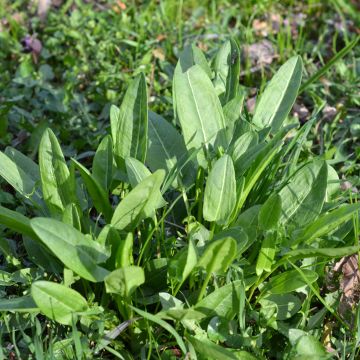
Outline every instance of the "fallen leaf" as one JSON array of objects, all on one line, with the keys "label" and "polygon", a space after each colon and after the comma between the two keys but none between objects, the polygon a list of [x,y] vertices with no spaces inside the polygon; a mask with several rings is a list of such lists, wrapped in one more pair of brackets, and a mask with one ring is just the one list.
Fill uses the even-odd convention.
[{"label": "fallen leaf", "polygon": [[337,109],[334,107],[327,105],[326,105],[323,110],[323,115],[325,120],[330,121],[334,119],[337,113]]},{"label": "fallen leaf", "polygon": [[159,43],[160,42],[166,39],[167,37],[167,35],[163,34],[159,34],[156,39]]},{"label": "fallen leaf", "polygon": [[303,122],[306,121],[310,113],[306,106],[303,104],[301,104],[295,103],[292,111],[294,116],[298,118],[299,120]]},{"label": "fallen leaf", "polygon": [[152,52],[152,54],[155,58],[161,60],[159,61],[164,61],[165,59],[165,55],[164,50],[160,47],[155,48]]},{"label": "fallen leaf", "polygon": [[336,272],[341,272],[342,274],[340,280],[339,287],[342,293],[340,300],[339,309],[340,315],[352,325],[354,320],[353,310],[355,306],[359,303],[360,297],[360,275],[358,263],[358,253],[350,256],[345,257],[336,263],[333,270]]},{"label": "fallen leaf", "polygon": [[246,101],[246,106],[249,113],[254,113],[256,102],[256,98],[255,96],[250,98]]},{"label": "fallen leaf", "polygon": [[268,65],[272,63],[274,58],[276,57],[274,48],[271,42],[267,40],[263,40],[261,41],[244,47],[244,52],[246,57],[250,59],[251,66],[261,66]]},{"label": "fallen leaf", "polygon": [[260,20],[258,19],[254,19],[252,23],[252,27],[254,31],[257,36],[261,36],[265,37],[268,36],[269,32],[269,24],[265,21]]}]

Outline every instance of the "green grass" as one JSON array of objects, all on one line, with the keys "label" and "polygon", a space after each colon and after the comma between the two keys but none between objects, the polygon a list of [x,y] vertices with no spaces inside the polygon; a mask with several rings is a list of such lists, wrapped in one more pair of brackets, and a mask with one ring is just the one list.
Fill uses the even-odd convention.
[{"label": "green grass", "polygon": [[[69,1],[50,11],[44,23],[35,16],[36,6],[23,1],[9,2],[2,0],[0,4],[0,72],[0,145],[0,255],[1,358],[66,359],[112,358],[129,359],[208,359],[264,359],[331,358],[356,359],[359,355],[359,317],[356,283],[349,298],[343,293],[343,273],[334,269],[336,262],[359,253],[359,208],[356,189],[359,185],[359,96],[356,86],[359,81],[358,37],[355,28],[359,21],[351,2],[243,1],[128,1],[124,10],[114,2],[93,2]],[[276,55],[262,67],[249,58],[249,46],[267,39]],[[20,41],[28,34],[36,34],[43,47],[41,54],[25,53]],[[255,111],[248,102],[257,95]],[[301,106],[308,112],[297,117]]]}]

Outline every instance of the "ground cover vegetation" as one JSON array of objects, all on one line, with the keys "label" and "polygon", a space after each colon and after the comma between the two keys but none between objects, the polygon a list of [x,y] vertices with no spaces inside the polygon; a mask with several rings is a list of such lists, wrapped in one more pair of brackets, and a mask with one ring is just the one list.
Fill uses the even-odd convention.
[{"label": "ground cover vegetation", "polygon": [[131,359],[355,359],[359,357],[360,328],[358,255],[359,248],[359,132],[358,93],[359,65],[356,3],[341,1],[320,2],[310,1],[304,3],[260,1],[238,2],[217,1],[103,2],[59,1],[46,11],[24,1],[2,2],[0,13],[1,76],[0,229],[0,262],[1,358],[68,359],[110,358]]}]

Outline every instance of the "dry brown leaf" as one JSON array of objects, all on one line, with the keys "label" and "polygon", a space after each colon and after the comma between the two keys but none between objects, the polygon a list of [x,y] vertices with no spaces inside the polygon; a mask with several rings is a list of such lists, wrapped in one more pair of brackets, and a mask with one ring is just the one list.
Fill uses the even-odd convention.
[{"label": "dry brown leaf", "polygon": [[297,117],[299,120],[303,122],[306,121],[310,113],[306,106],[303,104],[301,104],[295,103],[293,107],[293,115]]},{"label": "dry brown leaf", "polygon": [[164,50],[160,47],[155,48],[152,52],[152,54],[155,58],[161,60],[159,61],[164,61],[165,59],[165,55]]},{"label": "dry brown leaf", "polygon": [[340,280],[339,287],[342,293],[340,300],[339,309],[340,315],[352,325],[354,320],[353,311],[354,308],[358,303],[360,299],[360,275],[358,263],[358,254],[354,254],[343,258],[335,264],[333,271],[342,273]]},{"label": "dry brown leaf", "polygon": [[248,99],[247,98],[246,105],[247,109],[249,113],[253,113],[255,109],[256,101],[256,97],[254,97],[256,96],[252,97]]},{"label": "dry brown leaf", "polygon": [[263,66],[268,65],[272,63],[274,58],[276,57],[274,48],[271,42],[267,40],[263,40],[253,44],[249,46],[245,46],[244,49],[245,56],[250,59],[251,66]]},{"label": "dry brown leaf", "polygon": [[260,20],[258,19],[254,19],[252,23],[252,27],[254,31],[257,36],[261,36],[265,37],[268,36],[269,32],[269,24],[265,21]]}]

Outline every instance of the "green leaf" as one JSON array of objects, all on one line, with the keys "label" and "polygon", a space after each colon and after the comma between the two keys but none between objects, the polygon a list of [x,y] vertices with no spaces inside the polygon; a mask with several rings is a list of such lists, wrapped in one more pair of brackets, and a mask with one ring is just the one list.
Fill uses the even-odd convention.
[{"label": "green leaf", "polygon": [[88,310],[88,305],[86,301],[78,292],[63,285],[52,282],[44,281],[35,281],[31,287],[31,295],[41,312],[51,319],[65,325],[72,325],[72,316],[74,314]]},{"label": "green leaf", "polygon": [[253,119],[253,124],[261,129],[271,126],[272,132],[276,132],[282,125],[290,111],[295,101],[300,86],[302,75],[302,60],[298,55],[290,59],[284,64],[280,68],[276,73],[265,89],[256,107]]},{"label": "green leaf", "polygon": [[282,188],[279,194],[281,198],[282,206],[282,214],[279,222],[283,224],[290,222],[294,223],[295,226],[303,226],[317,218],[321,211],[326,196],[327,182],[327,165],[325,161],[315,160],[304,166],[291,177],[288,184]]},{"label": "green leaf", "polygon": [[318,274],[314,271],[306,269],[302,269],[303,274],[307,278],[308,282],[305,282],[304,278],[297,272],[299,271],[293,270],[287,271],[271,278],[269,282],[262,290],[263,294],[265,292],[272,294],[284,294],[289,293],[307,285],[309,283],[315,282],[318,278]]},{"label": "green leaf", "polygon": [[[315,337],[309,334],[301,335],[293,346],[291,353],[292,358],[297,359],[315,359],[324,360],[329,359],[329,354]],[[290,329],[289,331],[290,333],[293,329]]]},{"label": "green leaf", "polygon": [[292,250],[287,252],[283,259],[287,261],[286,259],[291,258],[292,261],[300,259],[316,257],[338,258],[348,256],[356,253],[360,250],[360,246],[347,246],[349,247],[329,248],[309,248]]},{"label": "green leaf", "polygon": [[240,51],[238,45],[234,39],[230,39],[229,41],[225,42],[218,52],[215,58],[214,63],[214,69],[215,73],[214,86],[218,95],[222,95],[221,98],[224,104],[236,97],[238,92],[240,72]]},{"label": "green leaf", "polygon": [[54,219],[40,218],[31,219],[31,226],[40,239],[63,263],[67,267],[85,279],[94,282],[102,281],[109,272],[105,269],[96,264],[105,262],[109,255],[98,243],[90,239],[71,226],[63,223]]},{"label": "green leaf", "polygon": [[214,221],[219,224],[225,224],[229,222],[231,215],[236,203],[236,187],[235,172],[232,160],[229,155],[223,155],[220,159],[216,161],[212,169],[209,174],[206,184],[204,198],[203,214],[205,219],[208,221]]},{"label": "green leaf", "polygon": [[13,188],[23,196],[27,198],[33,198],[38,202],[41,197],[40,193],[36,193],[36,181],[24,170],[6,155],[0,151],[0,176],[4,178]]},{"label": "green leaf", "polygon": [[278,223],[280,219],[281,213],[281,198],[278,194],[274,194],[270,196],[262,206],[259,213],[259,218],[258,222],[261,229],[265,230],[269,230],[274,229],[278,226]]},{"label": "green leaf", "polygon": [[38,312],[39,310],[37,306],[33,300],[31,296],[23,296],[21,297],[12,298],[6,299],[0,299],[0,311],[4,312],[5,311],[24,312],[28,313],[33,312]]},{"label": "green leaf", "polygon": [[119,294],[122,297],[126,298],[130,297],[133,292],[141,285],[145,282],[145,278],[144,271],[141,267],[137,266],[127,266],[115,270],[110,273],[105,279],[106,292]]},{"label": "green leaf", "polygon": [[[150,111],[149,114],[149,145],[146,163],[152,171],[163,169],[168,173],[173,169],[181,166],[187,158],[187,150],[183,139],[174,126],[162,117]],[[182,171],[181,179],[186,183],[192,181],[195,175],[194,166],[189,163]],[[177,182],[173,185],[176,186]]]},{"label": "green leaf", "polygon": [[303,229],[296,232],[294,238],[295,243],[303,243],[301,242],[309,243],[313,240],[329,234],[337,228],[343,223],[351,219],[356,212],[360,210],[360,202],[355,204],[350,204],[342,206],[337,209],[330,212],[322,215],[316,220]]},{"label": "green leaf", "polygon": [[61,215],[66,205],[71,203],[76,202],[75,191],[75,182],[71,177],[58,141],[54,133],[50,129],[46,129],[42,137],[39,148],[39,161],[42,189],[45,202],[51,213],[55,216]]},{"label": "green leaf", "polygon": [[98,212],[103,214],[106,221],[109,222],[111,219],[113,211],[110,203],[108,197],[108,195],[104,189],[91,174],[84,166],[74,159],[71,159],[74,164],[79,171],[88,191],[96,209]]},{"label": "green leaf", "polygon": [[224,317],[230,319],[236,314],[239,306],[239,302],[238,295],[242,286],[242,280],[236,280],[217,289],[197,303],[194,307],[194,309],[203,313],[207,315],[207,317],[211,317],[216,315],[220,317]]},{"label": "green leaf", "polygon": [[206,247],[204,252],[198,261],[197,266],[204,268],[207,273],[213,273],[224,272],[229,267],[237,253],[237,249],[236,242],[232,237],[227,237],[222,239],[211,241]]},{"label": "green leaf", "polygon": [[225,348],[215,344],[206,338],[201,338],[201,339],[188,335],[186,336],[194,347],[197,353],[207,359],[212,359],[216,360],[220,359],[225,360],[237,360],[237,357],[231,352]]},{"label": "green leaf", "polygon": [[[211,145],[216,147],[221,146],[225,149],[228,145],[228,141],[225,130],[226,128],[225,120],[221,105],[211,81],[199,65],[195,65],[185,71],[181,67],[179,62],[174,72],[174,92],[176,108],[176,112],[180,122],[185,142],[188,150],[202,148],[204,144],[206,149]],[[202,153],[199,153],[198,158],[199,163],[206,168],[206,162]]]},{"label": "green leaf", "polygon": [[181,283],[183,283],[193,270],[197,263],[197,251],[193,240],[190,238],[188,246],[177,253],[171,260],[169,266],[169,275]]},{"label": "green leaf", "polygon": [[298,297],[294,295],[290,294],[285,294],[279,295],[269,295],[263,298],[259,302],[263,309],[275,307],[276,309],[276,320],[285,320],[290,318],[296,314],[300,310],[302,303]]},{"label": "green leaf", "polygon": [[240,119],[242,112],[244,100],[244,93],[238,95],[231,100],[226,103],[223,108],[223,111],[226,122],[228,138],[238,138],[235,134],[234,136],[234,131],[241,120]]},{"label": "green leaf", "polygon": [[[253,165],[249,170],[247,175],[245,179],[245,183],[244,188],[242,192],[239,197],[236,210],[237,208],[238,212],[244,204],[249,194],[266,168],[271,162],[282,146],[283,142],[274,137],[257,155]],[[244,156],[248,153],[246,153],[242,156]]]},{"label": "green leaf", "polygon": [[210,79],[212,76],[212,72],[208,63],[205,56],[201,50],[193,44],[190,45],[186,46],[179,56],[179,61],[181,65],[183,72],[190,68],[194,65],[196,64],[200,66],[204,71]]},{"label": "green leaf", "polygon": [[122,230],[128,228],[134,228],[138,225],[140,221],[148,217],[152,217],[153,216],[158,205],[158,193],[166,172],[162,170],[158,170],[153,174],[146,178],[127,194],[117,207],[111,220],[112,225],[119,230]]},{"label": "green leaf", "polygon": [[127,90],[122,103],[120,109],[112,106],[110,111],[111,129],[114,147],[114,153],[115,159],[120,169],[124,170],[125,158],[129,156],[133,157],[145,163],[148,138],[148,114],[147,99],[146,80],[144,74],[141,73],[133,80]]},{"label": "green leaf", "polygon": [[40,180],[40,173],[39,166],[31,159],[27,156],[24,155],[16,149],[12,147],[8,146],[5,150],[5,154],[20,168],[32,179],[35,183]]},{"label": "green leaf", "polygon": [[219,232],[214,235],[213,240],[216,240],[221,239],[226,237],[230,237],[234,239],[236,241],[237,245],[237,253],[236,257],[239,258],[240,256],[247,247],[249,240],[247,233],[246,233],[242,227],[237,226],[233,226],[231,227],[226,229]]},{"label": "green leaf", "polygon": [[76,229],[80,231],[81,231],[81,220],[82,216],[81,212],[78,207],[74,204],[73,203],[67,205],[64,210],[62,220],[65,223],[70,225]]},{"label": "green leaf", "polygon": [[256,265],[256,273],[259,277],[264,271],[269,272],[270,272],[275,257],[276,249],[276,245],[277,233],[275,232],[268,232],[262,242],[261,246]]},{"label": "green leaf", "polygon": [[146,178],[151,175],[151,173],[149,169],[141,162],[134,158],[128,157],[125,160],[126,167],[126,171],[132,188],[133,188]]},{"label": "green leaf", "polygon": [[100,184],[105,191],[108,191],[111,185],[113,173],[113,160],[112,139],[110,135],[106,135],[103,139],[97,149],[93,160],[92,171],[93,176],[96,181]]},{"label": "green leaf", "polygon": [[0,223],[6,227],[17,232],[30,237],[36,239],[37,237],[30,225],[29,219],[23,215],[17,212],[8,209],[4,207],[0,206]]},{"label": "green leaf", "polygon": [[184,355],[188,352],[185,345],[181,337],[172,326],[165,321],[156,316],[144,311],[134,307],[130,305],[130,309],[131,308],[137,313],[144,318],[153,322],[159,325],[169,332],[172,336],[173,335],[176,341]]},{"label": "green leaf", "polygon": [[241,160],[241,156],[247,152],[247,150],[254,146],[258,143],[258,136],[256,132],[252,131],[248,131],[235,140],[234,144],[232,145],[231,154],[232,158],[235,164],[240,158]]}]

